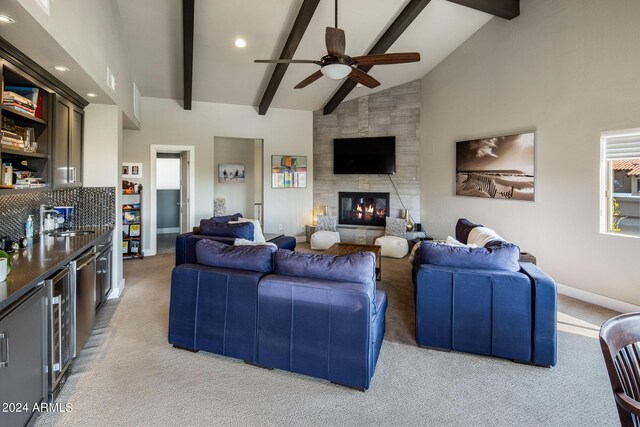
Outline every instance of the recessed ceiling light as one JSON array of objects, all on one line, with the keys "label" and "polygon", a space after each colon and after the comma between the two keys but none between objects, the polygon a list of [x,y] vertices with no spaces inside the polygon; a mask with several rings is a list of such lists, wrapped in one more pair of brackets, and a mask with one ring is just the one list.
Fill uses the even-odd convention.
[{"label": "recessed ceiling light", "polygon": [[0,15],[0,23],[6,23],[10,24],[15,23],[15,20],[11,17],[7,15]]},{"label": "recessed ceiling light", "polygon": [[68,68],[64,66],[55,66],[54,68],[57,70],[62,72],[69,71],[69,68]]},{"label": "recessed ceiling light", "polygon": [[235,40],[235,46],[239,48],[242,48],[246,47],[247,43],[244,39],[240,38],[239,38]]},{"label": "recessed ceiling light", "polygon": [[87,96],[93,98],[97,97],[98,95],[95,93],[87,93]]}]

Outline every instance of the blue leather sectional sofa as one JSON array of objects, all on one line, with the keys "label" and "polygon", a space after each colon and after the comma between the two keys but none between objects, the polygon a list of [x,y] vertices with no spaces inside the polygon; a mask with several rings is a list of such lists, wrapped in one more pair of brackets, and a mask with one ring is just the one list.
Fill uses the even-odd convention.
[{"label": "blue leather sectional sofa", "polygon": [[[416,341],[418,345],[447,350],[454,350],[498,357],[543,366],[556,365],[557,343],[556,315],[557,311],[557,295],[555,281],[532,263],[518,263],[519,247],[503,241],[498,242],[492,241],[482,248],[457,247],[429,242],[425,242],[420,246],[419,253],[414,260],[414,271],[416,310]],[[466,237],[459,221],[457,237],[462,243],[467,243]],[[478,225],[466,222],[466,233]]]},{"label": "blue leather sectional sofa", "polygon": [[[221,217],[215,217],[201,220],[197,232],[192,232],[181,234],[176,238],[176,265],[188,263],[197,263],[195,246],[197,242],[203,239],[213,240],[230,245],[233,245],[236,239],[254,240],[254,228],[253,224],[248,222],[236,224],[229,223],[229,221],[235,221],[243,216],[240,214],[235,214]],[[296,246],[296,241],[295,237],[289,236],[280,236],[268,241],[275,244],[279,249],[294,250]]]},{"label": "blue leather sectional sofa", "polygon": [[[186,258],[195,257],[197,262],[178,264],[172,272],[169,329],[169,343],[185,349],[206,351],[240,359],[263,367],[280,369],[324,379],[353,388],[364,390],[368,388],[373,375],[384,336],[387,301],[384,291],[376,290],[374,254],[360,253],[338,257],[298,253],[266,246],[230,246],[208,239],[199,239],[194,246],[194,254],[186,253]],[[191,250],[188,244],[184,251]]]}]

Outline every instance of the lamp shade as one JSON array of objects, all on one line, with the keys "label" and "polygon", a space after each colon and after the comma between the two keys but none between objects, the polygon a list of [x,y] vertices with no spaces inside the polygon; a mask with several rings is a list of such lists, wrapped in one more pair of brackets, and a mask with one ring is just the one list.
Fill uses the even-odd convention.
[{"label": "lamp shade", "polygon": [[342,79],[349,75],[351,71],[351,67],[348,65],[337,63],[333,63],[335,64],[330,64],[326,65],[321,68],[321,72],[327,77],[331,79],[336,79],[334,80]]}]

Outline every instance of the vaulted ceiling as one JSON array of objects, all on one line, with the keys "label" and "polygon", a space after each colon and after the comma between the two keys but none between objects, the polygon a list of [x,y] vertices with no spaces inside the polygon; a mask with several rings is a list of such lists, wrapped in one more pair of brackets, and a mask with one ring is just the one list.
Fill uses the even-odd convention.
[{"label": "vaulted ceiling", "polygon": [[[254,59],[278,58],[302,4],[302,0],[243,0],[225,1],[195,0],[195,17],[193,79],[193,100],[258,106],[275,65],[253,63]],[[183,99],[183,41],[182,2],[178,0],[118,0],[133,69],[143,96],[176,99]],[[493,16],[446,0],[432,0],[390,48],[389,52],[420,52],[422,60],[417,63],[374,67],[369,73],[382,83],[377,89],[356,88],[347,96],[347,100],[404,83],[422,77],[452,52]],[[366,54],[410,0],[342,0],[339,4],[339,25],[346,33],[346,53],[351,56]],[[295,64],[289,66],[271,104],[272,108],[314,110],[322,108],[343,82],[322,78],[304,89],[293,89],[296,84],[318,69],[317,65]],[[325,28],[334,24],[334,1],[321,0],[293,57],[297,59],[318,59],[326,53],[324,40]],[[237,48],[233,42],[240,37],[248,41],[245,48]],[[463,0],[472,3],[484,0]]]}]

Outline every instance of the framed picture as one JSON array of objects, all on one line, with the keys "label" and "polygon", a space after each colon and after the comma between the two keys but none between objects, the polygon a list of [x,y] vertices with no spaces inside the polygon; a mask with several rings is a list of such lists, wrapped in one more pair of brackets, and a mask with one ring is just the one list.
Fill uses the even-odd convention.
[{"label": "framed picture", "polygon": [[456,195],[486,198],[533,201],[535,194],[535,131],[516,134],[456,142]]},{"label": "framed picture", "polygon": [[307,188],[307,156],[283,155],[272,155],[272,188]]},{"label": "framed picture", "polygon": [[125,178],[138,178],[138,179],[142,178],[142,163],[122,163],[122,177]]},{"label": "framed picture", "polygon": [[220,163],[218,166],[218,183],[245,183],[245,168],[244,164]]}]

